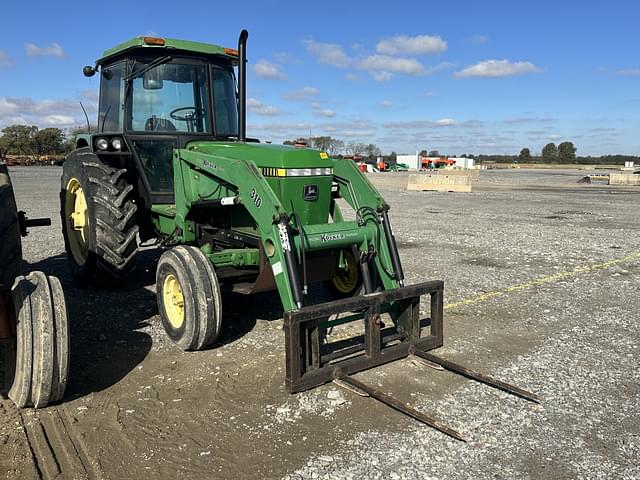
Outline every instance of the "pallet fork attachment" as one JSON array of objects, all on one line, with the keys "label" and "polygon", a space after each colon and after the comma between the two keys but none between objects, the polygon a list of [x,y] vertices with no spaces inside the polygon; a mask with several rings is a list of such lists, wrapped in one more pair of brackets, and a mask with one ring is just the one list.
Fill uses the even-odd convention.
[{"label": "pallet fork attachment", "polygon": [[[330,382],[335,378],[334,371],[338,366],[343,374],[348,375],[409,356],[410,346],[425,351],[440,347],[443,343],[442,325],[443,321],[443,297],[444,283],[440,281],[430,281],[415,285],[343,299],[284,312],[284,320],[286,355],[286,384],[290,393],[306,390]],[[357,312],[350,321],[364,320],[364,334],[356,343],[337,350],[330,350],[322,344],[323,332],[340,322],[344,324],[344,319],[327,320],[330,316],[343,314],[347,312]],[[431,313],[429,335],[420,338],[420,296],[430,295]],[[385,328],[381,320],[381,313],[390,312],[395,321],[396,327]]]},{"label": "pallet fork attachment", "polygon": [[[284,319],[286,354],[286,385],[290,393],[300,392],[332,381],[338,385],[361,396],[368,396],[457,440],[466,441],[463,435],[432,417],[421,412],[389,395],[349,375],[410,356],[418,357],[430,366],[458,374],[539,404],[542,399],[537,395],[437,356],[428,352],[443,345],[443,297],[444,283],[440,281],[430,281],[414,285],[321,304],[285,312]],[[347,342],[338,342],[334,347],[323,343],[324,332],[334,326],[364,319],[364,334]],[[430,317],[421,323],[429,326],[429,334],[421,338],[420,297],[430,295]],[[389,313],[395,325],[387,328],[381,320],[381,313]],[[357,312],[341,319],[328,320],[333,315],[340,315],[348,312]]]}]

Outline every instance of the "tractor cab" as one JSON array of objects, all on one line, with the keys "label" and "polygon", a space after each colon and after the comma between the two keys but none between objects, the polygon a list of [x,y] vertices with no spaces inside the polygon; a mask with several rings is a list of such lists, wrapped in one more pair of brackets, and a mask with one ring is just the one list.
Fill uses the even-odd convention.
[{"label": "tractor cab", "polygon": [[238,110],[234,67],[238,62],[238,51],[202,43],[140,36],[109,50],[96,62],[96,67],[85,67],[84,72],[87,76],[100,72],[100,94],[97,131],[85,142],[101,157],[112,157],[110,161],[139,174],[139,185],[150,203],[172,203],[174,190],[172,159],[174,149],[183,148],[193,140],[234,140],[238,138]]}]

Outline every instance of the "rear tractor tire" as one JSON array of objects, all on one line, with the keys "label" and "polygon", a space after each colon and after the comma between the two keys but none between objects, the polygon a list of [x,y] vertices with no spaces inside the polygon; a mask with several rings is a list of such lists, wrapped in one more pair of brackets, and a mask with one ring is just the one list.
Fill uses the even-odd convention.
[{"label": "rear tractor tire", "polygon": [[184,350],[202,350],[214,344],[220,332],[222,316],[220,287],[212,264],[199,248],[188,246],[178,246],[164,253],[158,261],[156,277],[156,293],[159,312],[163,326],[170,339]]},{"label": "rear tractor tire", "polygon": [[16,204],[13,189],[6,164],[0,164],[0,295],[10,290],[14,280],[20,273],[22,257],[20,229]]},{"label": "rear tractor tire", "polygon": [[33,272],[25,277],[20,276],[16,279],[12,292],[13,305],[16,323],[15,368],[12,385],[7,396],[20,408],[30,406],[42,408],[63,398],[67,382],[69,365],[69,351],[68,318],[61,285],[57,278],[47,276],[41,272]]},{"label": "rear tractor tire", "polygon": [[138,227],[135,222],[137,207],[133,199],[133,186],[128,183],[125,177],[126,169],[115,169],[104,164],[87,147],[72,152],[64,163],[61,187],[61,215],[65,245],[70,266],[75,279],[82,284],[91,283],[107,287],[116,285],[133,270],[138,247],[137,240]]}]

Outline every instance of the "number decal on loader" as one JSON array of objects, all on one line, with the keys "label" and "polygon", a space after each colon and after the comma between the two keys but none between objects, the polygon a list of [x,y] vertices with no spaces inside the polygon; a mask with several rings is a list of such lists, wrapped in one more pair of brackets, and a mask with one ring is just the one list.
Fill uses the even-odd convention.
[{"label": "number decal on loader", "polygon": [[256,192],[255,188],[252,188],[250,195],[250,196],[254,203],[257,208],[260,208],[262,203],[262,200],[258,193]]}]

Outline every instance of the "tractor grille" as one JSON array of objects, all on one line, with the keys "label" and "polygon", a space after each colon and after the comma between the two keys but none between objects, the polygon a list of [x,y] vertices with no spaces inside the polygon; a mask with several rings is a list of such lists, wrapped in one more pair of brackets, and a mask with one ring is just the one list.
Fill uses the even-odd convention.
[{"label": "tractor grille", "polygon": [[261,169],[262,173],[265,177],[293,177],[316,176],[332,176],[334,170],[330,167],[322,168],[265,168],[267,167]]}]

